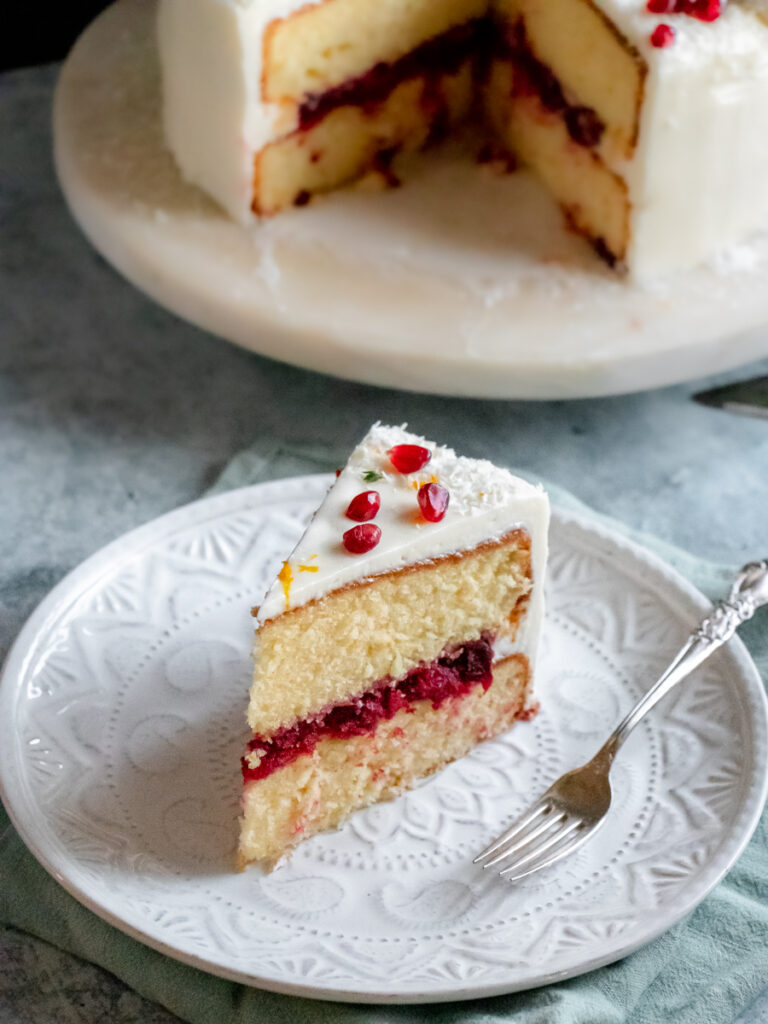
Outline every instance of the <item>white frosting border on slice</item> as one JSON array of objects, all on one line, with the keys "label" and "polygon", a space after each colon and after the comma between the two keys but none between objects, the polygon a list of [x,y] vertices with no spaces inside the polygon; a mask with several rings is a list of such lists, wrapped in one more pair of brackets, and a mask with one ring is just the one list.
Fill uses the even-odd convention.
[{"label": "white frosting border on slice", "polygon": [[[543,584],[547,554],[549,501],[542,487],[534,486],[487,461],[457,456],[452,449],[434,444],[401,428],[375,424],[354,451],[286,563],[290,577],[288,602],[282,579],[275,580],[257,614],[257,624],[353,583],[453,553],[469,551],[486,541],[498,539],[516,527],[522,527],[531,535],[534,587],[528,612],[517,643],[518,650],[535,649],[543,610]],[[382,504],[373,522],[381,529],[381,542],[369,552],[358,556],[347,552],[341,540],[345,531],[357,525],[344,515],[351,500],[365,490],[377,490]],[[417,486],[433,479],[449,490],[450,502],[444,519],[438,523],[429,523],[421,517],[417,500]],[[386,452],[397,444],[413,444],[428,448],[433,455],[425,467],[417,473],[403,475],[394,469]],[[382,474],[376,482],[365,482],[364,473]]]}]

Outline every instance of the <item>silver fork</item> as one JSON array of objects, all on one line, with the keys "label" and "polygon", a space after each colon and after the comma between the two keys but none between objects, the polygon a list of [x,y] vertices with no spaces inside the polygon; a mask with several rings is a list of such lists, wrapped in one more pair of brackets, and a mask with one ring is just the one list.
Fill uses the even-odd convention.
[{"label": "silver fork", "polygon": [[727,599],[718,602],[700,624],[660,678],[625,717],[590,762],[561,776],[525,814],[473,860],[485,868],[504,863],[500,875],[515,881],[553,864],[572,853],[590,838],[603,823],[611,804],[609,773],[615,756],[635,726],[678,683],[685,678],[733,635],[738,626],[751,617],[759,606],[768,603],[768,560],[746,564],[740,571]]}]

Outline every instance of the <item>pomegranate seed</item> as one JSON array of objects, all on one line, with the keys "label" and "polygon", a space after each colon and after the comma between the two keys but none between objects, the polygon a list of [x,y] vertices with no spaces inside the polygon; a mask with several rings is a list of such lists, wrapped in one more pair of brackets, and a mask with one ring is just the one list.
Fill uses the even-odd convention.
[{"label": "pomegranate seed", "polygon": [[650,40],[652,45],[656,48],[665,48],[673,44],[675,36],[674,30],[668,25],[664,24],[659,24],[651,35]]},{"label": "pomegranate seed", "polygon": [[693,6],[693,10],[686,10],[686,13],[703,21],[711,22],[719,18],[722,12],[721,7],[721,0],[699,0]]},{"label": "pomegranate seed", "polygon": [[379,510],[381,502],[379,493],[374,490],[363,492],[354,497],[350,503],[345,513],[346,517],[357,522],[365,522],[374,518]]},{"label": "pomegranate seed", "polygon": [[449,502],[449,490],[437,484],[429,483],[420,487],[417,498],[423,517],[430,522],[439,522],[444,518]]},{"label": "pomegranate seed", "polygon": [[393,447],[387,453],[391,463],[398,472],[406,474],[418,471],[431,460],[431,452],[427,448],[417,445],[401,444]]},{"label": "pomegranate seed", "polygon": [[657,14],[676,13],[683,14],[708,22],[716,20],[722,13],[722,0],[647,0],[646,8],[649,12]]},{"label": "pomegranate seed", "polygon": [[370,551],[379,543],[381,536],[381,529],[373,523],[363,523],[353,527],[343,534],[343,543],[346,550],[353,554],[361,554]]}]

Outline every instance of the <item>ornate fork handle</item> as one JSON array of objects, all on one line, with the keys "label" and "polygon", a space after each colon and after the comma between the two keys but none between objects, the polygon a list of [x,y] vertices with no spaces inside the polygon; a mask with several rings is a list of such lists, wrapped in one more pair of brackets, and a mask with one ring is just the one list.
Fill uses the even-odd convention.
[{"label": "ornate fork handle", "polygon": [[505,862],[501,875],[512,880],[519,880],[568,856],[590,838],[606,819],[612,798],[609,776],[613,758],[634,727],[675,685],[685,678],[714,651],[727,641],[742,622],[751,617],[760,605],[768,604],[768,561],[746,564],[739,573],[727,598],[715,605],[693,633],[666,671],[629,713],[591,761],[566,773],[553,783],[537,803],[474,859],[485,868]]},{"label": "ornate fork handle", "polygon": [[768,560],[746,564],[740,571],[727,599],[718,602],[697,628],[660,678],[626,716],[592,760],[596,762],[606,760],[609,766],[616,753],[638,723],[672,688],[706,660],[711,654],[731,638],[738,626],[750,618],[761,605],[768,604]]}]

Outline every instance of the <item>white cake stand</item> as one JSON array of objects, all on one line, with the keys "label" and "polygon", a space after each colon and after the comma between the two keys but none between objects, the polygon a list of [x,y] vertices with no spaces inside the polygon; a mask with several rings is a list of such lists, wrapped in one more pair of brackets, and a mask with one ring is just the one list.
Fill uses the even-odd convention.
[{"label": "white cake stand", "polygon": [[211,332],[267,356],[331,374],[385,386],[465,396],[546,399],[616,394],[669,384],[730,368],[768,354],[768,236],[726,253],[716,264],[645,288],[626,284],[601,265],[585,243],[568,233],[554,204],[527,172],[501,175],[477,165],[470,147],[457,145],[414,159],[405,170],[405,187],[395,190],[348,189],[247,229],[233,223],[199,190],[184,183],[162,141],[153,0],[120,0],[88,27],[64,66],[55,100],[55,151],[60,181],[75,218],[96,248],[129,280],[167,308]]}]

